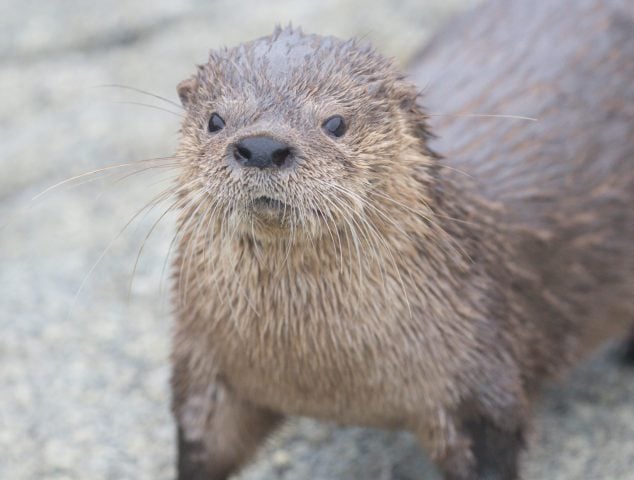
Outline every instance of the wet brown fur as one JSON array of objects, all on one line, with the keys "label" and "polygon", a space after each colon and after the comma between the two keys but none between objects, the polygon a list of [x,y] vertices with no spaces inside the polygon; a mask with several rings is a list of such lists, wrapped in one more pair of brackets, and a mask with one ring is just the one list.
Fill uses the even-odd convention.
[{"label": "wet brown fur", "polygon": [[[186,110],[179,156],[186,158],[179,183],[181,214],[174,279],[177,314],[173,354],[174,411],[180,429],[179,479],[224,479],[243,464],[284,415],[306,415],[339,422],[413,430],[448,479],[515,479],[525,424],[539,385],[606,340],[625,333],[634,316],[634,11],[626,1],[567,0],[528,7],[528,3],[493,1],[456,20],[422,52],[412,74],[429,86],[422,101],[430,112],[505,113],[537,117],[538,122],[503,119],[461,119],[454,116],[432,117],[438,139],[432,138],[414,86],[393,64],[366,46],[286,29],[238,47],[212,52],[208,62],[178,88]],[[294,167],[273,172],[235,167],[230,158],[234,141],[254,134],[266,134],[293,146]],[[349,131],[339,139],[328,137],[319,126],[334,113],[347,118]],[[284,203],[282,211],[259,210],[253,202],[262,194]],[[220,112],[227,126],[211,135],[206,128],[211,112]],[[575,30],[583,19],[583,37]]]}]

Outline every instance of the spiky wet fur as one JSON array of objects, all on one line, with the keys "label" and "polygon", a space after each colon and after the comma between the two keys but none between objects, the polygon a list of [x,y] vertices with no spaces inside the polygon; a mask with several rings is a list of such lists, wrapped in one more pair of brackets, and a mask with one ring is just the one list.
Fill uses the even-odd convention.
[{"label": "spiky wet fur", "polygon": [[[413,430],[449,479],[472,479],[489,470],[502,479],[515,478],[527,415],[540,383],[607,338],[622,333],[632,311],[632,264],[617,259],[632,256],[632,244],[619,236],[633,234],[633,216],[605,228],[601,251],[587,255],[588,244],[572,242],[567,248],[571,267],[595,268],[583,283],[568,282],[553,288],[535,261],[535,249],[564,239],[579,227],[574,207],[544,228],[528,228],[501,203],[480,194],[478,183],[456,171],[428,149],[427,119],[417,103],[417,91],[390,62],[363,45],[286,29],[254,42],[212,53],[208,62],[178,88],[187,112],[178,156],[187,158],[179,184],[182,212],[178,227],[178,257],[175,262],[174,409],[180,432],[180,479],[223,479],[242,464],[284,415],[304,415],[346,423]],[[242,137],[266,133],[294,147],[295,167],[273,172],[237,168],[231,161],[231,144]],[[621,159],[614,163],[615,174],[596,181],[621,192],[617,210],[634,201],[632,176]],[[348,132],[340,139],[329,138],[320,128],[322,120],[336,113],[349,120]],[[252,207],[260,194],[275,198],[286,205],[283,211],[262,213]],[[599,309],[581,294],[589,283],[602,282],[597,292],[612,307]],[[227,128],[211,136],[206,127],[210,112],[220,112]],[[610,313],[616,317],[596,328],[589,315]],[[493,459],[492,451],[503,443],[508,451]],[[598,197],[584,205],[593,205],[604,208]]]}]

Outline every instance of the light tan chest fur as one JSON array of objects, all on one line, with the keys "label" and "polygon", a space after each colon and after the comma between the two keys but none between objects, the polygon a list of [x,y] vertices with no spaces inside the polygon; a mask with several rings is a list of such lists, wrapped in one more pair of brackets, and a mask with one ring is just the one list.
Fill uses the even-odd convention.
[{"label": "light tan chest fur", "polygon": [[345,251],[343,267],[340,258],[325,256],[321,248],[292,247],[281,263],[270,262],[255,250],[232,250],[222,246],[207,258],[209,264],[196,266],[198,272],[206,268],[206,275],[196,275],[196,312],[184,317],[179,325],[199,362],[211,364],[204,371],[219,375],[242,397],[256,404],[286,413],[381,426],[402,426],[426,410],[431,411],[458,395],[456,376],[463,373],[469,351],[473,351],[477,341],[474,323],[467,318],[476,312],[456,308],[455,290],[445,291],[441,283],[425,289],[420,280],[431,274],[427,265],[410,252],[398,252],[404,245],[393,245],[394,253],[380,263],[369,253],[359,261],[354,261],[356,253]]}]

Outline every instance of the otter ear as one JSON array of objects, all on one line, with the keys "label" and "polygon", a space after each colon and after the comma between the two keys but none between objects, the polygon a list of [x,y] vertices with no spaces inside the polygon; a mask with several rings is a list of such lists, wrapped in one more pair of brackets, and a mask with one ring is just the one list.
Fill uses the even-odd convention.
[{"label": "otter ear", "polygon": [[198,86],[196,77],[191,77],[182,81],[178,84],[177,89],[178,95],[183,106],[187,108],[192,101],[193,95],[196,90]]},{"label": "otter ear", "polygon": [[405,81],[403,77],[399,77],[394,81],[381,78],[377,79],[366,80],[366,92],[371,97],[388,99],[396,101],[401,109],[407,111],[416,103],[418,95],[415,87],[411,84]]},{"label": "otter ear", "polygon": [[371,79],[373,80],[367,81],[366,87],[366,91],[369,96],[373,98],[384,97],[388,95],[387,89],[383,80]]},{"label": "otter ear", "polygon": [[397,99],[400,108],[404,111],[410,112],[418,107],[419,94],[415,85],[407,80],[405,76],[399,76],[392,86],[391,97]]},{"label": "otter ear", "polygon": [[408,119],[414,135],[426,144],[434,135],[430,130],[428,122],[428,117],[424,109],[421,105],[421,94],[414,85],[404,80],[404,78],[400,78],[395,87],[394,95],[398,100],[398,106]]}]

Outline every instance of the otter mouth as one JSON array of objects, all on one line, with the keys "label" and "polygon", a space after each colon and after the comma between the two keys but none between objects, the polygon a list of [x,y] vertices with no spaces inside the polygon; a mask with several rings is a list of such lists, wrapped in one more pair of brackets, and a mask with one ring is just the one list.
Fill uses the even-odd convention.
[{"label": "otter mouth", "polygon": [[323,218],[324,216],[321,211],[313,207],[306,207],[298,211],[297,206],[285,202],[276,198],[262,195],[251,200],[248,204],[248,210],[261,220],[277,222],[283,222],[295,216],[300,212],[302,216],[311,215]]},{"label": "otter mouth", "polygon": [[265,196],[261,196],[254,199],[252,203],[254,210],[259,211],[267,211],[282,212],[290,210],[291,207],[287,204],[277,199],[271,197]]},{"label": "otter mouth", "polygon": [[315,230],[319,218],[328,218],[318,210],[301,205],[295,205],[267,195],[262,195],[249,199],[242,207],[243,214],[239,216],[247,233],[254,235],[274,236],[274,238],[287,238],[290,232],[294,238],[300,238],[302,230]]}]

